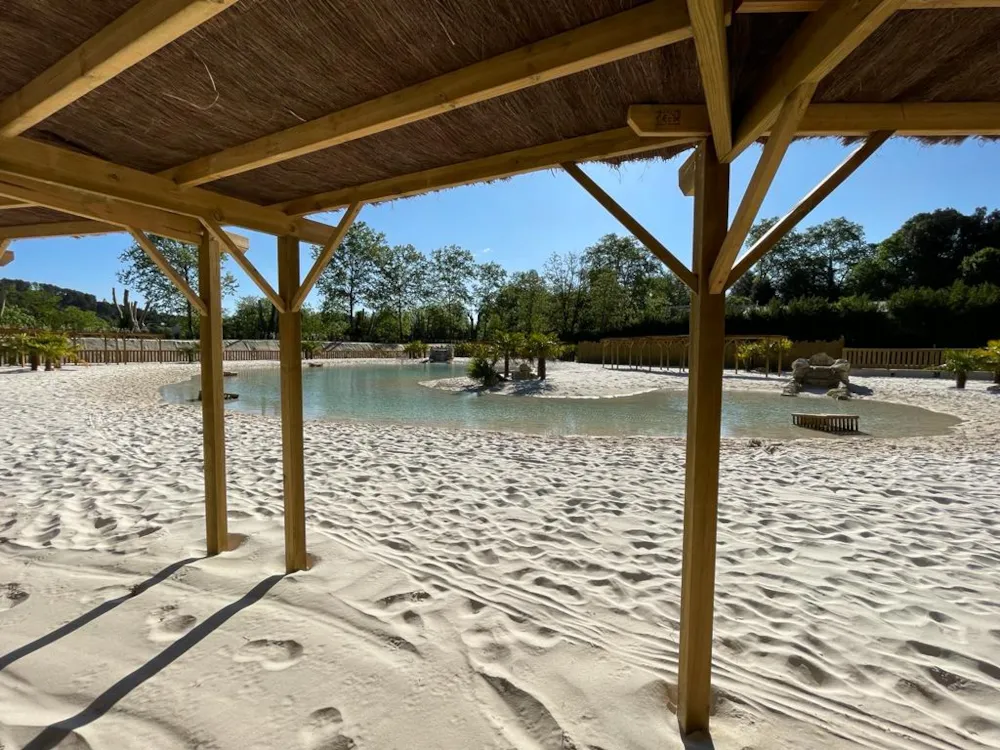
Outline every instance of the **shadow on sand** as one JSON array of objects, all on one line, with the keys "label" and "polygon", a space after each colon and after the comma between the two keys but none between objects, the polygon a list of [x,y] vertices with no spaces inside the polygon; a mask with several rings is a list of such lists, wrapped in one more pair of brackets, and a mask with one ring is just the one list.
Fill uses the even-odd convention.
[{"label": "shadow on sand", "polygon": [[137,669],[117,682],[96,698],[77,715],[48,726],[26,745],[23,750],[50,750],[56,747],[72,732],[102,717],[132,691],[167,667],[240,612],[258,601],[285,576],[275,575],[263,580],[238,600],[219,610]]},{"label": "shadow on sand", "polygon": [[20,659],[65,637],[128,601],[140,595],[150,588],[164,580],[185,566],[201,558],[188,558],[171,564],[148,579],[132,588],[128,594],[106,601],[88,612],[51,632],[35,640],[0,657],[0,670],[4,669]]}]

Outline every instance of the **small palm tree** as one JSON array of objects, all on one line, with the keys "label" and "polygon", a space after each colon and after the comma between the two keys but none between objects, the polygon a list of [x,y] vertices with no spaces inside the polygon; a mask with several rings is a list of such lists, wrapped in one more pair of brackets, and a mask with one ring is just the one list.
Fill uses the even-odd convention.
[{"label": "small palm tree", "polygon": [[557,339],[549,334],[535,333],[528,337],[524,351],[528,357],[537,358],[537,372],[540,380],[546,380],[546,360],[558,357],[564,347]]},{"label": "small palm tree", "polygon": [[984,351],[985,353],[986,365],[992,369],[994,374],[993,382],[1000,385],[1000,339],[989,341]]},{"label": "small palm tree", "polygon": [[9,363],[14,362],[23,366],[25,358],[31,353],[31,336],[25,333],[16,333],[0,337],[0,357]]},{"label": "small palm tree", "polygon": [[496,335],[494,343],[499,353],[504,358],[504,378],[507,379],[510,375],[510,360],[519,356],[525,348],[526,344],[526,338],[521,332],[501,332]]},{"label": "small palm tree", "polygon": [[[58,333],[38,333],[31,339],[30,348],[31,353],[37,356],[38,360],[45,360],[45,371],[51,371],[56,367],[61,367],[63,359],[77,360],[77,349],[66,336]],[[37,360],[33,360],[31,369],[37,369]]]},{"label": "small palm tree", "polygon": [[987,365],[988,356],[985,349],[977,350],[946,350],[944,354],[944,363],[940,368],[955,373],[957,389],[965,389],[968,373],[977,370]]}]

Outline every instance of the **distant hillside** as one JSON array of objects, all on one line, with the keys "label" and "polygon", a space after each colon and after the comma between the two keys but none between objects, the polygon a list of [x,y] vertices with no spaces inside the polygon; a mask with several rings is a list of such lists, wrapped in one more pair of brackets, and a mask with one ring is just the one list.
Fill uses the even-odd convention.
[{"label": "distant hillside", "polygon": [[59,310],[74,306],[80,310],[92,312],[109,321],[117,320],[117,312],[114,305],[106,300],[98,300],[95,295],[73,289],[65,288],[50,284],[33,282],[17,279],[0,279],[0,295],[6,294],[7,305],[16,305],[24,309],[31,309],[37,302],[40,293],[57,297],[56,306]]}]

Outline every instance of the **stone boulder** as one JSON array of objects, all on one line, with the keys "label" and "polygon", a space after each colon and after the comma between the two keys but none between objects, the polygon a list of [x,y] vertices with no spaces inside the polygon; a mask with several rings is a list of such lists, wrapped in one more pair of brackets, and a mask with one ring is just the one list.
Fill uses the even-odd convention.
[{"label": "stone boulder", "polygon": [[824,353],[819,353],[807,359],[801,358],[795,360],[792,364],[792,378],[800,387],[807,386],[814,386],[829,389],[838,387],[842,384],[846,386],[849,382],[850,364],[846,359],[835,359]]}]

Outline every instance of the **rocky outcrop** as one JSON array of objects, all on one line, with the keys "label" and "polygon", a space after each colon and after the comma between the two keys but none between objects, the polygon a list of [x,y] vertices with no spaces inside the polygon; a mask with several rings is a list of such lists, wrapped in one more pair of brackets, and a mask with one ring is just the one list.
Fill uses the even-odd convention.
[{"label": "rocky outcrop", "polygon": [[799,390],[807,385],[829,389],[838,388],[842,385],[846,387],[849,383],[850,364],[847,360],[841,359],[836,360],[824,353],[819,353],[807,359],[803,358],[796,359],[792,364],[792,377]]}]

